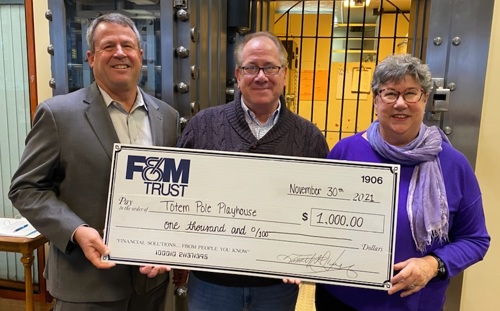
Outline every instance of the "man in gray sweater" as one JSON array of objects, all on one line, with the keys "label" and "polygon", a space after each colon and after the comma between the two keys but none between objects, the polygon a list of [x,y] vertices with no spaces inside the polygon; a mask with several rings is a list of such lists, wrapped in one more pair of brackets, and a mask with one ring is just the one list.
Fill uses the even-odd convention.
[{"label": "man in gray sweater", "polygon": [[[235,100],[224,105],[208,108],[197,113],[188,123],[177,145],[177,147],[240,152],[319,158],[325,158],[329,150],[324,136],[315,125],[287,109],[282,93],[286,83],[287,63],[286,51],[278,38],[268,32],[257,32],[246,36],[236,47],[235,52],[236,67],[235,74],[237,78],[239,90],[235,95]],[[189,275],[189,284],[188,307],[190,311],[247,310],[291,311],[295,308],[298,291],[297,284],[287,284],[278,279],[229,274],[194,271]]]}]

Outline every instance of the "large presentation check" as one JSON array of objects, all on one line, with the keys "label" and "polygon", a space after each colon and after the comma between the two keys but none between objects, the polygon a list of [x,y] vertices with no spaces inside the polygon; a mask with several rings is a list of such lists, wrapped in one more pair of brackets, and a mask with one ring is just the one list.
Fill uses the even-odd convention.
[{"label": "large presentation check", "polygon": [[392,165],[264,155],[155,147],[144,147],[115,144],[104,239],[110,250],[110,255],[102,260],[132,265],[163,264],[186,269],[251,275],[278,278],[296,278],[309,281],[386,290],[390,287],[389,280],[393,274],[396,218],[400,165]]}]

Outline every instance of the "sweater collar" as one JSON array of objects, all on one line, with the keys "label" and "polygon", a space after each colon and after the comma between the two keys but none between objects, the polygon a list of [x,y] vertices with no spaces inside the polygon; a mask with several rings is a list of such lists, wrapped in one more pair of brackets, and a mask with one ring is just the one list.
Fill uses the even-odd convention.
[{"label": "sweater collar", "polygon": [[[243,108],[242,109],[241,95],[238,91],[235,95],[235,99],[227,104],[225,110],[225,114],[230,124],[238,134],[248,142],[253,143],[257,141],[257,140],[251,131],[245,119],[245,112]],[[288,109],[285,105],[280,105],[276,123],[270,131],[258,141],[263,143],[271,141],[289,132],[293,126],[294,122],[295,114]],[[284,103],[286,99],[282,96],[280,96],[280,103]]]},{"label": "sweater collar", "polygon": [[[248,107],[245,103],[242,97],[240,97],[241,102],[241,106],[247,116],[254,122],[255,122],[260,125],[264,125],[257,118],[254,112],[248,108]],[[278,106],[276,110],[269,116],[268,120],[266,120],[265,124],[269,123],[267,122],[272,122],[273,125],[275,125],[278,119],[280,110],[281,108],[281,100],[278,100]]]}]

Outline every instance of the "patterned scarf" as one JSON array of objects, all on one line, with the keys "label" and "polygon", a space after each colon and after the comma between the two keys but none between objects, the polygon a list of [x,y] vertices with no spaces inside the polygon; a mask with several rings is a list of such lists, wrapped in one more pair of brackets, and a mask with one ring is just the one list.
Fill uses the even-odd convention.
[{"label": "patterned scarf", "polygon": [[374,150],[380,155],[397,163],[405,165],[415,165],[409,188],[407,203],[407,211],[414,240],[418,251],[424,252],[427,245],[431,244],[432,239],[436,237],[441,241],[448,241],[448,224],[449,212],[445,187],[438,155],[442,149],[441,145],[443,141],[449,143],[448,139],[440,129],[434,126],[430,127],[422,124],[417,138],[404,147],[398,147],[390,145],[383,140],[378,129],[379,121],[372,122],[367,131],[368,140]]}]

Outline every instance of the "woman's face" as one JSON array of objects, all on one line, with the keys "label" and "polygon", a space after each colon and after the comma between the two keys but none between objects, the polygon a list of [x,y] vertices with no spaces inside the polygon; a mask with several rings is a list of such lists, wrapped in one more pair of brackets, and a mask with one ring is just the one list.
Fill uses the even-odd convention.
[{"label": "woman's face", "polygon": [[423,120],[426,102],[428,98],[429,94],[424,93],[420,84],[416,82],[414,78],[408,75],[399,83],[389,82],[381,85],[379,93],[374,95],[374,105],[378,117],[380,134],[385,141],[390,144],[396,146],[402,146],[406,145],[416,138]]}]

